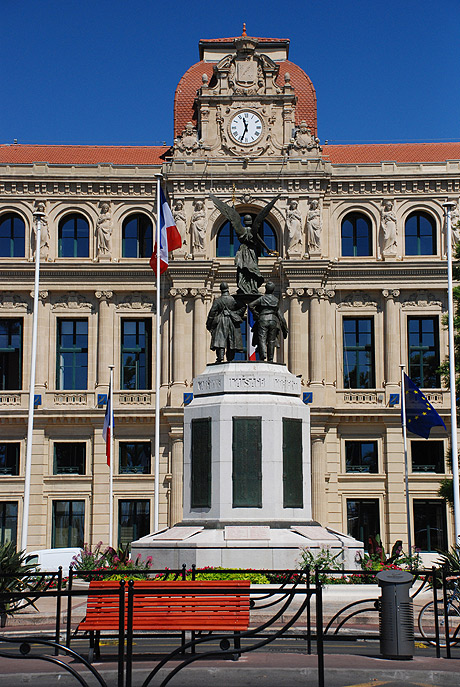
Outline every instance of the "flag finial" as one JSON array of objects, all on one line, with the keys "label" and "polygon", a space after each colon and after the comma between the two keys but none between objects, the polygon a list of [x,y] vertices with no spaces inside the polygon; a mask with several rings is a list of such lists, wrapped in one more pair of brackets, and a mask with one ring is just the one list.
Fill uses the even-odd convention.
[{"label": "flag finial", "polygon": [[242,36],[247,36],[246,29],[246,23],[243,23],[243,29]]}]

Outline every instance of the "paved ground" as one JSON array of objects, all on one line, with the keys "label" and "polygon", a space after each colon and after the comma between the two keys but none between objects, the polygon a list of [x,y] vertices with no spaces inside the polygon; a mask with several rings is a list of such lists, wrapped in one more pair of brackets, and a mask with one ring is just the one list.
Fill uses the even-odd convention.
[{"label": "paved ground", "polygon": [[[388,660],[379,658],[379,641],[358,642],[345,641],[338,643],[325,643],[325,687],[391,687],[403,685],[407,687],[445,686],[460,687],[460,647],[453,650],[451,659],[436,659],[432,648],[417,642],[414,659],[409,661]],[[171,687],[219,687],[219,682],[224,687],[318,687],[317,655],[306,655],[304,641],[287,640],[279,645],[273,644],[270,651],[252,652],[241,657],[239,661],[201,660],[183,670],[170,681]],[[0,687],[16,687],[20,685],[30,685],[34,687],[77,686],[79,682],[62,667],[29,656],[18,659],[0,657]],[[52,620],[56,601],[48,599],[40,602],[40,610],[19,615],[0,633],[14,638],[25,634],[41,636],[45,633],[52,634],[54,627]],[[117,687],[116,642],[108,639],[104,644],[102,651],[102,661],[93,665],[109,687]],[[151,656],[149,661],[134,661],[132,687],[140,687],[156,663],[157,657]],[[72,668],[76,667],[89,687],[96,687],[99,683],[82,667],[68,659],[62,659]],[[84,615],[85,598],[74,599],[75,621]],[[78,651],[87,656],[87,639],[71,644]],[[135,648],[145,650],[145,640],[140,640]],[[164,672],[151,685],[160,685]],[[156,650],[167,649],[159,643],[155,640]],[[10,651],[19,652],[17,643]]]}]

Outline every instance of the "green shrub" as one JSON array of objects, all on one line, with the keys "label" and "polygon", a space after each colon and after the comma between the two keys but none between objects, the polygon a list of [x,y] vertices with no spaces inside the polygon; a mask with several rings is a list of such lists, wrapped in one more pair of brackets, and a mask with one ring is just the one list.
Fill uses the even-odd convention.
[{"label": "green shrub", "polygon": [[[340,571],[342,567],[341,563],[337,560],[342,554],[342,550],[335,554],[333,554],[329,548],[322,547],[318,552],[313,552],[308,549],[301,550],[301,558],[299,562],[301,568],[305,570],[308,566],[313,574],[316,567],[320,570],[335,570]],[[338,583],[339,581],[336,576],[332,576],[325,573],[320,572],[318,578],[321,585]]]},{"label": "green shrub", "polygon": [[[17,552],[15,544],[10,541],[0,546],[0,571],[8,577],[0,577],[0,593],[13,594],[16,592],[26,592],[33,591],[37,586],[37,578],[32,576],[36,570],[36,565],[24,564],[26,553],[22,551]],[[8,602],[9,601],[0,602],[0,614],[2,627],[5,624],[7,615],[12,615],[19,610],[25,601],[34,606],[32,599],[23,600]]]},{"label": "green shrub", "polygon": [[[244,569],[237,569],[243,572],[218,572],[225,569],[218,567],[207,567],[196,573],[195,578],[196,581],[227,580],[250,580],[251,583],[256,584],[266,584],[270,583],[270,579],[264,574],[252,572],[245,572]],[[191,571],[187,571],[187,580],[192,580],[192,575]]]}]

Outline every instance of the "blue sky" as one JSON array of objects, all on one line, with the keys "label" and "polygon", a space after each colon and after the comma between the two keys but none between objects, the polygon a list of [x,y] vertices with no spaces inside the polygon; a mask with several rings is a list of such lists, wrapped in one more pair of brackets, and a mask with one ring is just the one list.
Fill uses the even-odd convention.
[{"label": "blue sky", "polygon": [[459,50],[460,0],[442,0],[436,4],[425,0],[281,0],[230,0],[226,2],[130,0],[0,0],[0,22],[2,27],[0,87],[0,143],[49,143],[152,144],[172,141],[173,96],[178,81],[187,68],[198,60],[198,39],[240,35],[245,21],[248,35],[291,38],[290,59],[300,65],[311,78],[317,91],[319,137],[330,142],[460,140],[460,101]]}]

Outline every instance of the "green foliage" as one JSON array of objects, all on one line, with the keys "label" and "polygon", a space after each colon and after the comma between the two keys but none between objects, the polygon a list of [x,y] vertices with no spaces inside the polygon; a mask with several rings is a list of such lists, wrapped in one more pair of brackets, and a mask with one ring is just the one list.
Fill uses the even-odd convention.
[{"label": "green foliage", "polygon": [[436,562],[436,565],[441,567],[446,570],[447,574],[454,573],[460,573],[460,546],[453,545],[450,550],[438,550],[440,557]]},{"label": "green foliage", "polygon": [[[322,547],[317,553],[312,553],[310,550],[306,549],[301,550],[301,558],[299,562],[301,568],[304,569],[308,567],[312,570],[312,573],[316,567],[320,570],[333,570],[340,571],[342,567],[341,563],[337,560],[343,553],[340,551],[334,555],[330,549]],[[321,585],[337,583],[337,578],[320,572],[318,578]]]},{"label": "green foliage", "polygon": [[[31,591],[31,581],[35,586],[36,580],[26,573],[32,574],[37,571],[35,565],[25,565],[24,562],[26,555],[24,551],[17,552],[15,544],[10,541],[0,546],[0,572],[8,577],[0,577],[0,593],[5,593],[26,592]],[[22,605],[23,601],[13,602],[0,602],[0,616],[2,616],[2,624],[4,624],[6,615],[12,615],[19,610],[20,605]]]},{"label": "green foliage", "polygon": [[453,486],[453,479],[448,477],[442,479],[437,493],[438,496],[443,498],[450,506],[453,510],[454,503]]},{"label": "green foliage", "polygon": [[[107,579],[111,580],[130,579],[144,579],[149,576],[141,571],[149,571],[152,566],[152,558],[150,555],[145,562],[141,562],[139,554],[136,560],[131,560],[129,552],[129,544],[125,547],[120,547],[117,551],[111,547],[107,547],[102,551],[102,542],[100,542],[92,549],[87,543],[79,555],[74,558],[72,566],[76,573],[80,573],[85,580],[90,580]],[[110,576],[105,573],[109,571],[117,571]]]},{"label": "green foliage", "polygon": [[367,583],[374,583],[376,573],[382,570],[415,570],[421,566],[421,561],[418,549],[413,555],[403,553],[402,540],[397,540],[392,547],[390,556],[386,555],[380,536],[370,537],[368,552],[362,555],[358,553],[356,560],[359,564],[363,572],[350,576],[349,581],[354,584]]},{"label": "green foliage", "polygon": [[[224,580],[250,580],[251,583],[256,584],[266,584],[270,583],[270,578],[263,574],[252,572],[248,572],[243,569],[236,569],[242,572],[218,572],[224,569],[223,568],[215,567],[203,568],[202,571],[196,573],[195,580],[199,581]],[[191,571],[187,571],[187,580],[192,580],[192,575]]]}]

